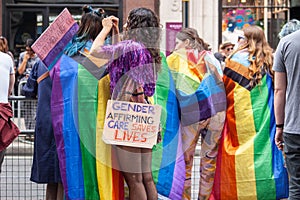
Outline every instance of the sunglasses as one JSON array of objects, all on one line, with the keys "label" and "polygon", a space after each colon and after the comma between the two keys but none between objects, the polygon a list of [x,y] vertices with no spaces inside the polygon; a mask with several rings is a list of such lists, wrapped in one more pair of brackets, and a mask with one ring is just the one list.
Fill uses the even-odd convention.
[{"label": "sunglasses", "polygon": [[229,48],[226,48],[226,52],[227,51],[233,50],[233,47]]}]

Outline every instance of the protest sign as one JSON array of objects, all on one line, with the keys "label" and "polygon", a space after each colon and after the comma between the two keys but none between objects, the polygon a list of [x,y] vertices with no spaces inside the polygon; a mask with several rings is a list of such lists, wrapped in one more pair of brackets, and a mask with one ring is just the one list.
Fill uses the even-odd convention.
[{"label": "protest sign", "polygon": [[105,143],[110,144],[130,146],[135,147],[148,148],[152,148],[156,144],[160,121],[161,112],[161,108],[159,105],[155,105],[138,103],[121,101],[109,100],[107,104],[107,108],[106,112],[102,139]]},{"label": "protest sign", "polygon": [[55,19],[49,26],[35,42],[32,46],[32,48],[39,57],[50,70],[63,53],[63,50],[71,40],[78,30],[79,26],[70,13],[66,7]]}]

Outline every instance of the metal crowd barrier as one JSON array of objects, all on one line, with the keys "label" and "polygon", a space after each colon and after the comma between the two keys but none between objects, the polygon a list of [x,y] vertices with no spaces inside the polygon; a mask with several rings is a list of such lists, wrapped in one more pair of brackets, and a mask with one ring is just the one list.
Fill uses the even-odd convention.
[{"label": "metal crowd barrier", "polygon": [[[46,184],[37,184],[30,181],[31,168],[33,156],[33,140],[35,121],[35,117],[36,107],[37,99],[30,99],[20,95],[21,91],[20,88],[27,82],[25,81],[19,83],[18,96],[10,96],[9,100],[12,106],[14,114],[13,120],[17,124],[21,131],[20,135],[15,140],[6,150],[4,161],[2,167],[2,171],[0,174],[0,200],[40,200],[45,199]],[[200,159],[199,153],[200,149],[200,144],[198,144],[194,161],[192,180],[192,199],[196,199],[198,194],[200,171],[199,173]],[[128,189],[125,185],[126,196],[128,196]]]},{"label": "metal crowd barrier", "polygon": [[[38,200],[45,199],[45,184],[37,184],[30,181],[31,168],[33,155],[33,138],[35,122],[34,118],[31,119],[31,114],[35,112],[37,100],[35,99],[28,99],[23,96],[12,96],[8,99],[12,105],[14,116],[13,121],[17,124],[20,129],[21,133],[6,150],[4,161],[2,165],[2,171],[0,175],[0,200]],[[30,123],[30,129],[25,127]],[[29,123],[24,120],[30,120]],[[30,116],[27,114],[30,113]]]}]

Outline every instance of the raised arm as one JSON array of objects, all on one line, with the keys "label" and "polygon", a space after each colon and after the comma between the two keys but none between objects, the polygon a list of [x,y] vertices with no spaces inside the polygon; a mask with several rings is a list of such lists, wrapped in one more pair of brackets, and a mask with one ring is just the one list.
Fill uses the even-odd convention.
[{"label": "raised arm", "polygon": [[[102,22],[103,28],[94,41],[90,50],[90,53],[92,56],[99,57],[99,55],[98,53],[101,49],[104,44],[106,38],[112,29],[113,29],[113,33],[116,35],[119,35],[118,22],[119,21],[118,18],[114,17],[113,15],[102,20]],[[118,38],[117,40],[119,40]]]}]

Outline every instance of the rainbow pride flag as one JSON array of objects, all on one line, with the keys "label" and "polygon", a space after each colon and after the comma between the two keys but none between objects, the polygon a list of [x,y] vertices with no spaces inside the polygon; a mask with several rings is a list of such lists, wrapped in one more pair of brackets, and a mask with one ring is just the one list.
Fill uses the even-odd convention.
[{"label": "rainbow pride flag", "polygon": [[226,98],[224,86],[222,80],[222,72],[219,61],[215,59],[212,53],[208,51],[199,51],[180,49],[168,56],[167,60],[175,86],[176,98],[178,102],[180,129],[180,133],[182,137],[182,151],[184,152],[185,166],[185,175],[184,191],[181,198],[186,199],[191,199],[192,172],[193,162],[197,144],[199,138],[201,141],[201,152],[200,150],[201,159],[200,166],[196,166],[195,170],[201,171],[199,183],[199,199],[207,199],[212,189],[214,178],[216,163],[216,157],[218,150],[219,141],[224,123],[226,106]]},{"label": "rainbow pride flag", "polygon": [[124,182],[121,173],[112,167],[118,165],[114,159],[114,151],[111,145],[106,145],[102,140],[102,133],[106,107],[106,103],[110,95],[109,80],[109,76],[104,76],[99,80],[89,71],[75,60],[65,55],[62,55],[50,72],[53,83],[51,102],[51,110],[53,122],[54,133],[57,145],[61,173],[66,199],[96,199],[115,200],[124,199]]},{"label": "rainbow pride flag", "polygon": [[182,196],[185,178],[185,168],[184,157],[182,147],[182,141],[180,129],[179,106],[177,101],[174,81],[163,54],[161,54],[162,58],[162,68],[158,75],[158,77],[155,94],[153,98],[155,103],[162,106],[161,125],[162,130],[161,133],[162,141],[153,147],[152,171],[153,177],[158,193],[164,196],[174,200],[183,198]]},{"label": "rainbow pride flag", "polygon": [[76,33],[79,27],[77,23],[74,19],[70,13],[66,7],[55,19],[49,26],[35,42],[32,46],[32,48],[39,57],[50,70],[58,60],[63,53],[63,50],[71,40]]},{"label": "rainbow pride flag", "polygon": [[277,148],[274,143],[275,129],[275,122],[273,100],[274,102],[273,86],[272,79],[268,73],[264,73],[260,84],[252,86],[250,86],[250,78],[248,74],[249,61],[243,62],[248,55],[240,52],[236,54],[226,62],[226,67],[224,71],[224,83],[229,107],[227,109],[225,125],[223,131],[217,161],[217,168],[213,190],[210,199],[224,200],[231,199],[279,199],[288,197],[288,179],[287,172],[285,168],[282,154]]},{"label": "rainbow pride flag", "polygon": [[[198,60],[194,60],[195,56],[194,52],[184,50],[168,57],[170,65],[167,64],[163,56],[162,69],[158,75],[158,77],[154,99],[156,103],[162,106],[162,115],[161,119],[162,129],[162,142],[157,144],[153,150],[153,163],[152,161],[153,176],[157,187],[158,193],[171,199],[179,200],[185,197],[191,198],[190,194],[185,195],[185,190],[191,191],[191,187],[185,188],[185,184],[191,181],[188,175],[191,171],[186,171],[187,168],[185,159],[190,159],[184,155],[188,153],[195,154],[195,148],[190,153],[185,149],[183,137],[187,137],[192,140],[190,136],[199,135],[199,130],[193,129],[188,127],[195,127],[199,128],[200,121],[204,121],[210,119],[212,123],[208,127],[207,135],[202,147],[204,155],[210,154],[214,151],[217,151],[218,142],[222,131],[226,106],[225,92],[221,77],[222,71],[218,71],[217,67],[220,67],[218,62],[211,53],[203,51],[200,55]],[[200,182],[202,187],[208,190],[208,196],[212,188],[213,180],[209,177],[214,176],[214,165],[212,161],[214,158],[204,159],[202,163],[203,168],[201,170],[204,175]],[[189,135],[187,131],[194,132]],[[215,116],[219,116],[217,122]],[[211,142],[208,144],[206,140]],[[207,195],[206,193],[200,197]]]}]

